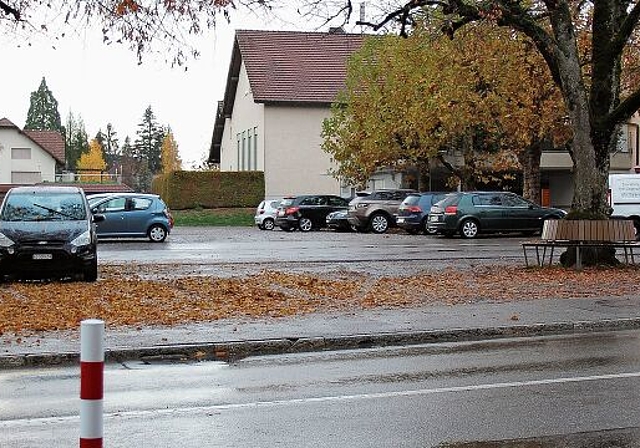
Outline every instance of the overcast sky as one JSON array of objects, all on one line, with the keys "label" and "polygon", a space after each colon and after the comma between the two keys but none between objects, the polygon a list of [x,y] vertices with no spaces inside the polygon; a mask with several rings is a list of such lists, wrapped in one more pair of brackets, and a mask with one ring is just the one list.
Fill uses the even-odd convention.
[{"label": "overcast sky", "polygon": [[7,38],[0,35],[2,54],[0,118],[5,117],[21,128],[25,123],[30,102],[30,94],[38,88],[43,76],[59,105],[59,111],[64,125],[69,112],[82,118],[89,137],[93,138],[100,129],[105,130],[107,123],[112,124],[122,144],[127,134],[133,141],[145,110],[150,104],[159,123],[171,126],[186,170],[207,156],[212,133],[217,101],[223,98],[235,29],[315,30],[312,26],[297,17],[287,21],[262,18],[247,14],[235,14],[230,25],[220,21],[217,28],[194,40],[201,54],[198,60],[189,60],[187,72],[181,67],[172,68],[159,56],[152,54],[146,55],[143,64],[139,66],[135,53],[122,46],[102,44],[101,33],[89,30],[80,37],[68,37],[57,43],[55,50],[48,42],[34,41],[31,47],[23,46],[18,49],[18,42],[1,42]]}]

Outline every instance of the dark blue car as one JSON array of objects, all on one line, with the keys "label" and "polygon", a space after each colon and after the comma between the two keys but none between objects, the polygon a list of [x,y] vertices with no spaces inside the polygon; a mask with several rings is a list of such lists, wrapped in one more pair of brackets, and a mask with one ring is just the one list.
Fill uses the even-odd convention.
[{"label": "dark blue car", "polygon": [[433,234],[435,231],[427,229],[427,218],[432,205],[445,198],[446,192],[425,192],[423,193],[414,193],[407,196],[399,207],[396,217],[396,222],[398,227],[403,229],[411,234],[416,234],[422,232],[426,234]]}]

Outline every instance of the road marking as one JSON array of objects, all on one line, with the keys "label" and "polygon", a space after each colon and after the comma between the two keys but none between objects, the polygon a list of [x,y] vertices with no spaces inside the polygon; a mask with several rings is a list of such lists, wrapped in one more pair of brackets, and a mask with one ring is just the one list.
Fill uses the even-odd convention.
[{"label": "road marking", "polygon": [[[173,416],[213,412],[228,410],[284,406],[294,404],[306,404],[340,402],[388,398],[422,396],[426,395],[498,389],[539,386],[543,385],[587,382],[631,378],[640,378],[640,372],[597,375],[580,377],[570,377],[536,380],[507,382],[473,385],[444,387],[438,388],[364,394],[301,398],[284,400],[262,401],[244,403],[220,404],[205,406],[198,406],[170,409],[139,410],[105,413],[105,419],[129,419],[150,416],[172,415]],[[79,416],[69,416],[34,418],[25,418],[0,421],[0,429],[56,423],[75,423],[79,421]]]}]

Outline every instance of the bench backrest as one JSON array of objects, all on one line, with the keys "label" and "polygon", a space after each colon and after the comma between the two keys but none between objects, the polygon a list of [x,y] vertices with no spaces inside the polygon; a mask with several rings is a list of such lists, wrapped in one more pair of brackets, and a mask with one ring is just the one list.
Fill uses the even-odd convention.
[{"label": "bench backrest", "polygon": [[617,219],[611,220],[548,220],[544,222],[541,239],[552,241],[572,241],[595,242],[627,242],[636,240],[634,224],[632,220]]}]

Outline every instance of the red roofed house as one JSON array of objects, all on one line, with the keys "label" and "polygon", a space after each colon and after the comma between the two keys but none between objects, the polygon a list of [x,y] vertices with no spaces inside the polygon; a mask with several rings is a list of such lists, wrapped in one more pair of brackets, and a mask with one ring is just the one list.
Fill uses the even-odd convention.
[{"label": "red roofed house", "polygon": [[[276,31],[259,31],[237,30],[223,101],[219,102],[210,151],[209,161],[218,164],[221,171],[265,171],[265,197],[276,198],[290,194],[321,193],[348,196],[352,194],[351,187],[342,184],[329,173],[332,163],[329,155],[322,150],[322,121],[330,116],[330,106],[345,85],[346,63],[349,56],[361,47],[364,38],[362,34]],[[392,188],[400,186],[401,176],[382,172],[374,180],[373,188]]]},{"label": "red roofed house", "polygon": [[[0,200],[13,185],[29,185],[43,183],[51,183],[59,181],[65,165],[65,144],[63,136],[58,131],[30,130],[22,130],[6,118],[1,118],[0,123]],[[107,191],[132,191],[130,187],[123,184],[73,184],[83,188],[86,193],[101,193]]]},{"label": "red roofed house", "polygon": [[55,182],[56,174],[63,169],[65,161],[65,143],[62,135],[56,131],[22,130],[6,118],[1,118],[0,123],[0,184],[34,184],[42,182]]}]

